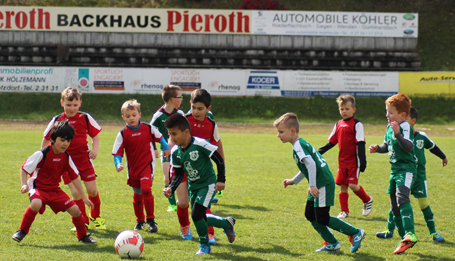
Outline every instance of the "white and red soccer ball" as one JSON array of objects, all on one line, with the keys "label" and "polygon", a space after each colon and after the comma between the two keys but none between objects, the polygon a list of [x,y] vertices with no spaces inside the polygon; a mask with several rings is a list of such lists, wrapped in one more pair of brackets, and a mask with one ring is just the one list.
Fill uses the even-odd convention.
[{"label": "white and red soccer ball", "polygon": [[141,235],[135,231],[131,230],[124,230],[117,235],[115,242],[115,247],[116,251],[120,256],[122,258],[138,258],[143,251],[144,247],[144,241]]}]

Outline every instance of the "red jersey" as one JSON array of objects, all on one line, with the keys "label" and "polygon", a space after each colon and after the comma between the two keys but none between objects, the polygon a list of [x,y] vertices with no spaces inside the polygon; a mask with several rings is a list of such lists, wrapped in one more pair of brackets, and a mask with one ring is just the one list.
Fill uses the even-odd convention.
[{"label": "red jersey", "polygon": [[354,168],[358,166],[357,143],[361,142],[365,142],[364,131],[363,124],[359,121],[353,117],[346,120],[342,119],[336,123],[328,139],[333,145],[338,143],[339,147],[339,167],[348,168],[352,167]]},{"label": "red jersey", "polygon": [[149,124],[141,122],[139,126],[134,131],[131,127],[127,126],[120,131],[117,136],[113,148],[112,155],[118,155],[123,157],[124,151],[125,151],[127,159],[128,177],[133,179],[140,177],[141,173],[152,173],[153,169],[152,163],[154,156],[154,149],[153,142],[159,142],[163,135],[153,126]]},{"label": "red jersey", "polygon": [[69,124],[75,129],[75,135],[71,142],[69,147],[67,151],[71,156],[77,165],[82,160],[89,160],[87,150],[89,150],[88,139],[87,135],[91,137],[95,137],[101,130],[100,126],[94,119],[94,118],[87,113],[82,112],[78,112],[75,116],[70,118],[66,117],[65,112],[61,114],[53,117],[45,130],[43,135],[45,139],[50,140],[50,134],[52,127],[56,121],[62,121],[68,119]]},{"label": "red jersey", "polygon": [[211,144],[216,145],[220,142],[220,138],[217,125],[214,120],[206,116],[204,120],[202,121],[197,120],[191,113],[189,113],[184,116],[188,119],[191,127],[191,135],[197,137],[204,139],[210,142]]},{"label": "red jersey", "polygon": [[58,154],[54,153],[51,144],[41,150],[36,152],[25,161],[21,167],[21,169],[31,176],[29,183],[32,183],[31,188],[42,190],[51,191],[58,189],[62,174],[67,172],[71,180],[78,178],[79,172],[68,153],[67,152]]}]

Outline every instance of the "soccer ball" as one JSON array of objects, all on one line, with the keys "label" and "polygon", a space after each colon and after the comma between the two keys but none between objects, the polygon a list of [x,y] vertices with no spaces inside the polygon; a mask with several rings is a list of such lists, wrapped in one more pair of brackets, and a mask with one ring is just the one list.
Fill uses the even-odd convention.
[{"label": "soccer ball", "polygon": [[120,256],[122,258],[129,258],[133,259],[139,257],[143,251],[144,245],[144,241],[141,235],[135,231],[131,230],[124,230],[117,235],[115,242],[115,247],[116,251]]}]

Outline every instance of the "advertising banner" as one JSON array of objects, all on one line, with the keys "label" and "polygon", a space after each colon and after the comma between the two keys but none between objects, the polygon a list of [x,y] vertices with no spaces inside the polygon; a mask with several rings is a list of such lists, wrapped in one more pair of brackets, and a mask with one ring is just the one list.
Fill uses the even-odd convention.
[{"label": "advertising banner", "polygon": [[401,72],[399,78],[399,92],[409,95],[432,95],[455,94],[455,72]]},{"label": "advertising banner", "polygon": [[372,13],[350,12],[282,11],[221,10],[211,9],[164,9],[142,8],[99,8],[63,7],[1,6],[0,11],[0,30],[25,31],[55,31],[88,32],[150,33],[180,33],[203,34],[233,34],[296,35],[329,36],[370,37],[418,37],[418,13]]},{"label": "advertising banner", "polygon": [[252,34],[279,35],[308,35],[331,36],[364,37],[410,37],[417,38],[418,34],[418,14],[402,13],[363,13],[357,12],[293,11],[252,11]]}]

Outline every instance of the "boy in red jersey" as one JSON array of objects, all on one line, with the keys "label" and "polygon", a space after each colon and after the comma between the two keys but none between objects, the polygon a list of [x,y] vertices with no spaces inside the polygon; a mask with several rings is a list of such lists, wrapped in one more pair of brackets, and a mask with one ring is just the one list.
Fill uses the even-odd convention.
[{"label": "boy in red jersey", "polygon": [[344,94],[337,98],[340,114],[344,118],[336,123],[328,139],[329,141],[325,146],[321,147],[318,151],[321,155],[333,147],[338,143],[339,147],[339,165],[335,183],[341,187],[341,191],[339,195],[341,210],[337,217],[340,218],[345,218],[349,216],[348,197],[349,199],[348,187],[362,200],[363,204],[362,215],[367,216],[371,211],[373,200],[364,190],[363,187],[358,185],[359,173],[365,171],[366,165],[365,141],[363,124],[353,117],[356,110],[355,99],[352,95]]},{"label": "boy in red jersey", "polygon": [[[142,230],[147,222],[149,228],[148,231],[153,233],[158,231],[155,221],[154,208],[154,197],[151,190],[153,182],[153,160],[159,155],[154,155],[154,151],[158,154],[155,148],[155,142],[159,141],[162,147],[164,156],[168,158],[170,154],[170,150],[163,136],[154,126],[140,121],[141,116],[140,105],[135,99],[124,102],[121,108],[122,116],[126,123],[126,127],[121,130],[117,136],[114,145],[112,155],[114,155],[115,166],[118,172],[123,170],[122,158],[125,151],[127,157],[128,177],[127,184],[133,188],[133,205],[137,223],[134,230]],[[146,217],[143,211],[144,207],[146,212]]]},{"label": "boy in red jersey", "polygon": [[[68,120],[69,124],[75,128],[75,135],[68,151],[80,172],[80,176],[85,185],[90,200],[94,205],[90,212],[90,218],[86,215],[85,206],[80,193],[73,185],[68,175],[63,175],[64,183],[70,187],[73,199],[80,210],[88,227],[90,220],[95,224],[95,229],[106,229],[105,220],[100,217],[100,200],[96,185],[96,175],[92,162],[97,156],[99,145],[99,139],[98,134],[102,129],[90,114],[78,111],[82,103],[81,96],[82,94],[77,87],[68,87],[61,93],[61,105],[64,109],[63,113],[53,117],[43,134],[42,149],[50,144],[50,131],[55,122],[59,121]],[[91,137],[92,141],[92,149],[89,148],[87,135]]]},{"label": "boy in red jersey", "polygon": [[[55,214],[66,211],[72,216],[72,221],[76,228],[77,237],[81,242],[88,243],[96,243],[96,241],[88,235],[85,225],[85,221],[78,207],[59,186],[61,180],[61,176],[66,172],[69,177],[73,185],[79,192],[82,197],[83,202],[92,208],[93,204],[84,194],[81,182],[78,178],[79,172],[68,153],[66,151],[75,134],[74,128],[69,125],[68,121],[55,122],[50,131],[50,135],[51,145],[47,146],[41,150],[36,152],[25,161],[21,168],[21,181],[22,185],[21,190],[22,193],[29,193],[31,203],[24,213],[19,230],[13,234],[12,239],[19,242],[29,233],[29,230],[38,213],[43,214],[45,210],[45,205],[49,205]],[[27,181],[28,175],[32,177]]]}]

